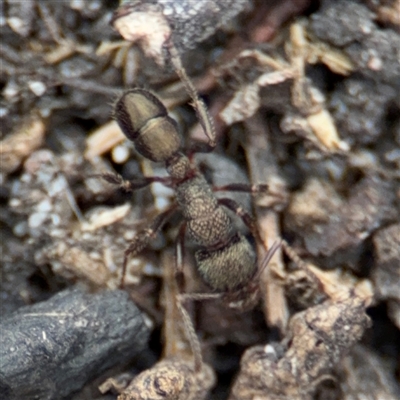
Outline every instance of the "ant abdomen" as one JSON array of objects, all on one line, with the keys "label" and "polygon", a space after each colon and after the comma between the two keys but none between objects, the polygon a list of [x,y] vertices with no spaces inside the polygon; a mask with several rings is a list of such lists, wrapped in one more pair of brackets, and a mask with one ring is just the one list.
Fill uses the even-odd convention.
[{"label": "ant abdomen", "polygon": [[136,149],[141,155],[155,162],[165,162],[178,152],[181,146],[181,138],[178,131],[176,123],[169,115],[165,107],[159,99],[146,90],[138,89],[133,89],[124,93],[118,100],[116,104],[114,113],[118,124],[125,135],[129,140],[133,141]]},{"label": "ant abdomen", "polygon": [[205,248],[195,252],[195,259],[198,270],[205,282],[215,290],[222,292],[233,292],[242,288],[253,278],[257,271],[257,259],[255,251],[247,239],[241,233],[237,233],[232,236],[227,244],[221,248],[213,250]]}]

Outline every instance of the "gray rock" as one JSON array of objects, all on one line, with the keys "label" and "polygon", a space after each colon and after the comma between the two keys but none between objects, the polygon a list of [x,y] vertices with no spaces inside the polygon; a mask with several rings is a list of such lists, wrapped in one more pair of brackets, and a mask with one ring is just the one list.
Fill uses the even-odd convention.
[{"label": "gray rock", "polygon": [[48,400],[59,400],[78,390],[87,382],[114,365],[127,362],[133,358],[146,346],[149,330],[144,321],[143,315],[124,291],[106,291],[96,294],[87,294],[74,289],[61,292],[45,302],[21,308],[3,321],[0,326],[1,337],[0,356],[0,399],[9,400],[33,399]]}]

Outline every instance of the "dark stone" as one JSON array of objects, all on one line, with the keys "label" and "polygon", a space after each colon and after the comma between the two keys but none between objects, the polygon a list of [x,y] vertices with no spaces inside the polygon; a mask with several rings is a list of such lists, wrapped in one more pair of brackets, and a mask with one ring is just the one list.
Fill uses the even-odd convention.
[{"label": "dark stone", "polygon": [[149,330],[144,321],[143,315],[124,291],[106,291],[96,294],[88,294],[75,289],[60,292],[48,301],[21,308],[3,321],[0,326],[2,343],[0,347],[0,399],[9,400],[33,399],[48,400],[59,400],[80,389],[83,385],[109,368],[117,364],[125,363],[133,358],[146,346]]}]

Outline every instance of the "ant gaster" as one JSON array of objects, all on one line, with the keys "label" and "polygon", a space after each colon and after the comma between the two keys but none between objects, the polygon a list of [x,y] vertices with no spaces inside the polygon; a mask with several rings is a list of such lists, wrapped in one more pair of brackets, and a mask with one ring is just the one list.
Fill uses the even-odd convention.
[{"label": "ant gaster", "polygon": [[[225,208],[229,209],[241,217],[254,236],[258,239],[258,233],[252,218],[242,207],[232,200],[227,198],[218,199],[212,191],[237,191],[255,193],[267,190],[267,185],[232,184],[212,189],[192,161],[195,152],[210,152],[215,146],[213,126],[206,111],[204,103],[196,96],[195,106],[200,121],[209,139],[207,144],[189,150],[186,156],[182,151],[182,142],[175,121],[169,116],[164,104],[154,95],[145,89],[131,89],[124,93],[116,102],[114,116],[125,136],[134,143],[136,149],[141,155],[154,162],[164,162],[169,175],[168,177],[146,177],[127,181],[116,175],[104,174],[104,179],[129,191],[140,189],[154,182],[160,182],[174,189],[176,193],[176,200],[168,209],[157,216],[149,227],[138,234],[133,240],[125,252],[122,275],[122,285],[126,270],[129,256],[141,251],[179,207],[184,219],[179,229],[177,261],[178,271],[182,270],[182,254],[185,234],[201,248],[194,253],[197,269],[204,280],[217,294],[194,294],[185,296],[192,299],[202,299],[218,297],[224,297],[231,307],[242,307],[249,295],[257,291],[258,285],[256,281],[258,267],[255,249],[244,236],[236,230]],[[274,245],[268,252],[263,264],[269,261],[278,245]]]}]

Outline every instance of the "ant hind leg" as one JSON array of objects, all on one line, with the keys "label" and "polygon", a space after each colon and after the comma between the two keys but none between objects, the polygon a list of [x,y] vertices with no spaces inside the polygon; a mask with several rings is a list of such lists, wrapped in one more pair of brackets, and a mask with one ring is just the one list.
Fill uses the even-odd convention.
[{"label": "ant hind leg", "polygon": [[195,371],[198,372],[201,370],[203,363],[202,357],[201,346],[191,319],[188,312],[185,307],[184,303],[189,300],[193,301],[198,300],[203,301],[201,300],[217,299],[222,297],[222,294],[218,293],[182,293],[177,295],[177,306],[180,313],[182,317],[184,324],[186,333],[193,353],[194,359]]}]

